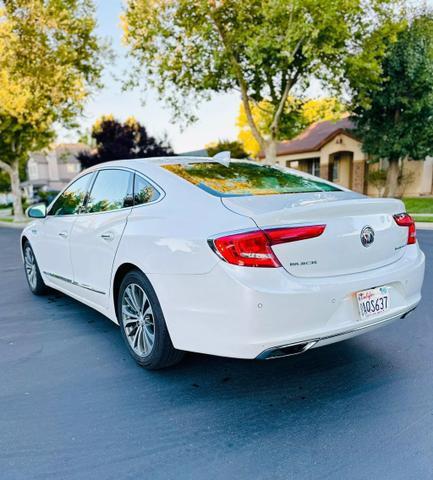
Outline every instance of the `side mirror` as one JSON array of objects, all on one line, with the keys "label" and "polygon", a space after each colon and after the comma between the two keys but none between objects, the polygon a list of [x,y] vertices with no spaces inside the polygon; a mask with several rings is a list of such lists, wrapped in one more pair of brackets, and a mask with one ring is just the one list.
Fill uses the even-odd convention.
[{"label": "side mirror", "polygon": [[41,203],[30,207],[27,210],[27,216],[31,218],[45,218],[47,215],[47,208],[45,204]]}]

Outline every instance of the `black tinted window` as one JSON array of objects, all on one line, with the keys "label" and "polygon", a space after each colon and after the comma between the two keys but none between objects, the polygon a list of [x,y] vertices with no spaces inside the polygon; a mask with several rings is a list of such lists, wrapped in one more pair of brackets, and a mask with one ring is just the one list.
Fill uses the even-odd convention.
[{"label": "black tinted window", "polygon": [[85,199],[93,173],[82,176],[78,179],[67,188],[54,203],[49,212],[49,215],[67,215],[76,214],[83,203]]},{"label": "black tinted window", "polygon": [[154,201],[159,197],[158,191],[149,183],[141,177],[135,174],[134,191],[134,205],[138,205],[143,204]]},{"label": "black tinted window", "polygon": [[132,174],[123,170],[101,170],[98,174],[90,193],[87,205],[87,213],[103,212],[115,210],[130,206],[132,206]]}]

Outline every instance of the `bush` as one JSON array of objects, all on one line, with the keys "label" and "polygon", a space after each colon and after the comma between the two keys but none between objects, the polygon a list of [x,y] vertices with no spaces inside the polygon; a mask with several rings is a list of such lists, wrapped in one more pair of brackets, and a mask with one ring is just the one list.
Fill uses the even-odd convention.
[{"label": "bush", "polygon": [[378,191],[379,196],[383,196],[385,190],[387,174],[386,170],[380,169],[377,170],[369,171],[367,177],[367,179],[368,183],[372,184]]}]

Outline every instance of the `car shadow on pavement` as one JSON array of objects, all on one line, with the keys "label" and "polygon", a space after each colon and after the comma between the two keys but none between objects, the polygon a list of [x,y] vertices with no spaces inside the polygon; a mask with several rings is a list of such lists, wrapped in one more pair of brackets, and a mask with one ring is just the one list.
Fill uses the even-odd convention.
[{"label": "car shadow on pavement", "polygon": [[[220,398],[262,392],[266,395],[278,392],[297,400],[304,401],[313,395],[337,397],[339,390],[346,395],[350,389],[355,393],[367,380],[371,388],[372,376],[383,380],[382,374],[389,369],[387,352],[368,340],[370,333],[357,338],[311,350],[303,354],[280,359],[260,361],[254,360],[242,360],[190,353],[186,353],[185,357],[180,364],[172,368],[150,372],[137,366],[136,374],[141,376],[144,383],[149,376],[164,378],[164,383],[169,381],[191,389],[198,397],[217,394]],[[113,343],[111,353],[120,356],[129,358],[128,353],[121,337],[118,326],[102,315],[72,299],[54,291],[53,296],[48,297],[48,301],[57,304],[73,305],[77,311],[73,322],[85,321],[86,327],[109,334]],[[135,365],[132,358],[127,363]]]},{"label": "car shadow on pavement", "polygon": [[[148,390],[150,382],[177,392],[176,404],[211,401],[216,399],[229,402],[235,399],[244,401],[248,404],[255,403],[272,408],[290,403],[291,408],[307,409],[328,401],[333,402],[360,394],[368,389],[381,388],[385,383],[393,381],[392,372],[395,368],[396,357],[371,341],[370,334],[335,344],[311,350],[303,354],[281,359],[262,361],[233,359],[200,354],[188,353],[180,364],[172,368],[155,371],[149,371],[137,366],[129,355],[121,337],[118,326],[94,310],[60,293],[52,291],[46,298],[48,310],[55,306],[57,317],[74,322],[74,328],[90,336],[103,333],[107,338],[108,342],[98,345],[98,354],[105,357],[112,357],[118,373],[127,375],[134,383],[136,389],[142,384],[143,391]],[[73,319],[59,315],[59,311],[66,310]],[[106,344],[109,351],[100,351]]]}]

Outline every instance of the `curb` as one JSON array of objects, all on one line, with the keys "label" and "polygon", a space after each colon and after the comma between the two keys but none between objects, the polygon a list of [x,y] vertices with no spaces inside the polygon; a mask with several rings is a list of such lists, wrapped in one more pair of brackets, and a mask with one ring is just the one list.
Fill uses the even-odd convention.
[{"label": "curb", "polygon": [[13,228],[18,229],[22,229],[28,225],[28,222],[21,223],[7,222],[0,221],[0,227]]},{"label": "curb", "polygon": [[416,226],[417,229],[422,230],[433,230],[433,223],[425,222],[415,222]]}]

